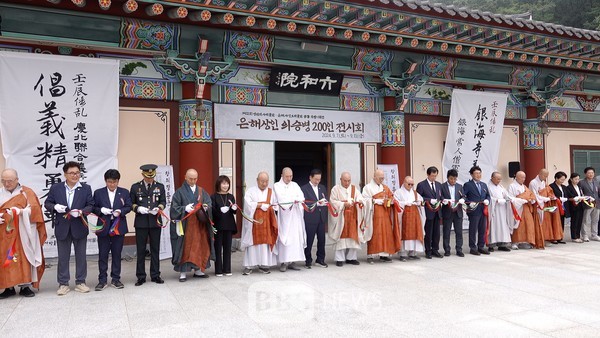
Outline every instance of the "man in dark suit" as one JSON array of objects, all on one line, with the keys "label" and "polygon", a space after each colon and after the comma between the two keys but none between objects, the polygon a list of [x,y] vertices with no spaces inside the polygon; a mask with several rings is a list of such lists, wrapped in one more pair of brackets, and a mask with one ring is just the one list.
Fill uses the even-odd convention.
[{"label": "man in dark suit", "polygon": [[469,240],[470,254],[477,255],[483,254],[488,255],[491,253],[485,247],[484,248],[487,224],[487,218],[484,214],[484,207],[489,205],[490,196],[487,185],[481,181],[481,168],[477,166],[473,166],[469,172],[472,178],[472,179],[464,184],[463,191],[466,201],[471,204],[468,209],[469,227]]},{"label": "man in dark suit", "polygon": [[109,252],[112,252],[111,275],[111,285],[117,289],[121,289],[125,286],[121,283],[121,255],[124,242],[124,237],[128,230],[126,215],[131,211],[132,203],[129,191],[118,186],[121,175],[117,169],[110,169],[105,172],[104,176],[106,187],[98,189],[94,192],[94,213],[104,220],[104,228],[100,231],[96,233],[98,242],[99,254],[98,262],[99,270],[98,284],[95,288],[96,291],[102,291],[107,285],[107,276]]},{"label": "man in dark suit", "polygon": [[[454,168],[447,171],[447,181],[441,185],[441,193],[443,201],[442,211],[443,233],[443,238],[444,256],[451,256],[450,237],[452,225],[454,227],[456,242],[456,255],[460,257],[464,257],[462,250],[463,241],[462,228],[463,216],[462,203],[464,203],[463,194],[463,189],[461,184],[457,183],[458,173]],[[453,210],[453,206],[458,202],[456,210]]]},{"label": "man in dark suit", "polygon": [[444,258],[439,252],[440,228],[441,213],[439,201],[441,200],[441,184],[436,181],[438,173],[438,169],[434,166],[427,168],[427,178],[417,184],[417,193],[421,195],[426,204],[425,211],[426,216],[425,229],[425,238],[424,236],[426,258],[430,259],[434,256],[440,258]]},{"label": "man in dark suit", "polygon": [[325,263],[325,227],[327,223],[327,208],[325,203],[328,199],[326,188],[320,183],[322,174],[321,170],[317,169],[313,169],[310,174],[309,182],[301,187],[301,189],[306,199],[310,201],[318,201],[314,211],[310,212],[304,212],[304,219],[307,238],[305,251],[306,263],[305,267],[311,269],[312,259],[311,252],[316,233],[317,239],[317,252],[315,264],[325,268],[329,266]]},{"label": "man in dark suit", "polygon": [[[552,183],[550,185],[555,195],[560,201],[559,203],[561,203],[565,212],[568,212],[568,208],[565,207],[565,203],[567,200],[567,196],[566,187],[564,183],[567,178],[566,173],[562,171],[558,171],[554,176],[555,181]],[[560,216],[561,221],[561,225],[563,230],[563,238],[555,242],[561,244],[567,244],[564,240],[564,226],[565,214]]]},{"label": "man in dark suit", "polygon": [[55,236],[57,241],[58,259],[57,279],[60,287],[56,293],[60,296],[65,295],[70,291],[69,287],[70,273],[69,268],[71,249],[72,244],[74,248],[76,267],[76,291],[86,293],[90,291],[85,282],[87,275],[86,246],[89,229],[83,222],[84,217],[93,210],[94,203],[90,186],[80,182],[81,168],[79,163],[70,161],[63,166],[65,181],[54,184],[50,189],[44,204],[45,209],[52,213],[52,223],[55,230]]},{"label": "man in dark suit", "polygon": [[133,184],[130,190],[130,194],[133,205],[133,211],[136,213],[134,221],[134,226],[136,230],[137,263],[136,268],[137,281],[134,285],[139,286],[146,282],[145,261],[146,243],[150,238],[150,252],[151,260],[150,269],[151,281],[162,285],[164,282],[160,275],[160,266],[159,255],[162,218],[159,212],[165,208],[166,204],[166,197],[164,185],[154,180],[156,173],[157,166],[153,164],[147,164],[140,167],[142,171],[143,180]]}]

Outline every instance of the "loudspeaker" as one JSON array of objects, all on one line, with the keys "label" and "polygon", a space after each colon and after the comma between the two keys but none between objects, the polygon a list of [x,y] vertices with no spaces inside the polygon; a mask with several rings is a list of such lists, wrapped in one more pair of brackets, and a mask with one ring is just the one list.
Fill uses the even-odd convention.
[{"label": "loudspeaker", "polygon": [[513,178],[515,177],[517,172],[520,171],[520,162],[508,162],[508,165],[509,177]]}]

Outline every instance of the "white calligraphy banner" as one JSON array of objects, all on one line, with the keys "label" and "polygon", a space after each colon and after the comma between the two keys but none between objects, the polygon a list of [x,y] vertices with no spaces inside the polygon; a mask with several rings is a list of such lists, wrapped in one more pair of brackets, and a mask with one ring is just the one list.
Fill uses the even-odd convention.
[{"label": "white calligraphy banner", "polygon": [[[170,210],[172,198],[175,192],[173,172],[173,167],[170,165],[158,165],[156,172],[157,174],[155,178],[156,181],[162,183],[165,187],[166,200],[165,213],[170,219]],[[172,248],[170,238],[170,227],[169,220],[163,216],[162,218],[163,224],[168,225],[161,230],[159,258],[160,260],[167,259],[172,257]]]},{"label": "white calligraphy banner", "polygon": [[458,181],[462,183],[467,181],[471,178],[469,172],[470,168],[476,165],[482,169],[482,174],[487,178],[495,170],[497,164],[506,109],[508,95],[504,93],[486,92],[455,89],[452,94],[451,110],[443,158],[443,170],[444,174],[450,169],[456,169],[460,175]]},{"label": "white calligraphy banner", "polygon": [[[117,168],[119,77],[119,64],[117,60],[5,52],[0,52],[0,132],[6,165],[18,171],[21,183],[32,188],[43,202],[51,185],[64,180],[62,167],[66,162],[75,161],[82,164],[82,181],[90,185],[94,190],[105,186],[103,176],[106,169]],[[46,257],[57,257],[56,241],[49,220],[47,224],[48,239],[44,247]],[[88,254],[97,253],[96,236],[90,233],[87,249]]]},{"label": "white calligraphy banner", "polygon": [[384,171],[384,184],[388,186],[393,192],[400,188],[400,187],[403,182],[399,176],[398,168],[398,164],[377,164],[377,169]]},{"label": "white calligraphy banner", "polygon": [[215,104],[215,138],[220,139],[232,139],[257,140],[323,142],[350,142],[354,143],[373,142],[381,142],[380,112],[370,112],[319,110],[224,104]]}]

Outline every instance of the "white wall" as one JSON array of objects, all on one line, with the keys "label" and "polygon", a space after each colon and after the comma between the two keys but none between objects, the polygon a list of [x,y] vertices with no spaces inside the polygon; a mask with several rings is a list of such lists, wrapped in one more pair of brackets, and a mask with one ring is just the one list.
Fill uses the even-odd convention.
[{"label": "white wall", "polygon": [[546,135],[545,144],[545,151],[546,167],[550,172],[551,178],[556,171],[563,171],[569,175],[572,171],[570,157],[571,159],[570,148],[571,145],[582,146],[600,146],[600,130],[586,129],[562,128],[549,128],[550,133]]},{"label": "white wall", "polygon": [[[423,122],[411,121],[408,127],[408,135],[410,142],[410,152],[411,174],[416,182],[420,181],[426,178],[426,169],[430,166],[436,166],[440,171],[442,167],[443,151],[443,146],[446,139],[447,129],[447,123],[431,122]],[[513,161],[520,161],[519,126],[504,126],[501,140],[500,151],[498,159],[497,169],[503,176],[503,184],[506,186],[512,182],[508,175],[508,162]],[[438,181],[442,182],[446,180],[446,173],[438,173]],[[483,181],[487,181],[492,173],[483,173]]]}]

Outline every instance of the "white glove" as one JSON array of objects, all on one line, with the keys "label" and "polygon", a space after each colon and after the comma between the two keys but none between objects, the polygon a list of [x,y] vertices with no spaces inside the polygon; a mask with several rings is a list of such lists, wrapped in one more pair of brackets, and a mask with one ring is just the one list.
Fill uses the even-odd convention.
[{"label": "white glove", "polygon": [[576,202],[579,202],[581,199],[581,197],[577,196],[572,199]]},{"label": "white glove", "polygon": [[115,217],[119,217],[121,213],[121,210],[117,209],[117,210],[112,211],[112,215]]},{"label": "white glove", "polygon": [[16,210],[16,215],[20,215],[22,210],[16,207],[12,207],[9,209],[7,209],[7,212],[11,212],[12,210]]},{"label": "white glove", "polygon": [[231,207],[232,210],[235,211],[236,211],[238,207],[236,206],[238,205],[233,204]]},{"label": "white glove", "polygon": [[373,202],[378,205],[383,205],[384,201],[383,199],[374,199]]},{"label": "white glove", "polygon": [[148,208],[141,206],[140,205],[137,209],[137,212],[140,214],[148,214],[149,210]]},{"label": "white glove", "polygon": [[159,211],[159,209],[160,208],[157,207],[153,208],[153,209],[148,212],[153,215],[157,215]]},{"label": "white glove", "polygon": [[488,204],[489,206],[489,202],[487,199],[483,201],[483,204],[487,206]]},{"label": "white glove", "polygon": [[498,204],[503,205],[507,202],[506,201],[505,199],[498,199]]},{"label": "white glove", "polygon": [[269,207],[269,205],[265,203],[262,203],[260,207],[262,211],[267,211]]},{"label": "white glove", "polygon": [[194,208],[193,205],[194,204],[189,203],[191,204],[186,205],[185,210],[188,213],[192,212]]},{"label": "white glove", "polygon": [[448,205],[449,202],[450,204],[450,200],[446,199],[443,199],[442,202],[443,205]]},{"label": "white glove", "polygon": [[81,211],[77,209],[74,209],[69,212],[69,213],[72,217],[76,217],[74,218],[80,217],[81,213]]},{"label": "white glove", "polygon": [[221,212],[224,214],[228,212],[230,208],[226,206],[224,206],[220,208]]},{"label": "white glove", "polygon": [[473,202],[472,202],[469,204],[470,208],[475,208],[477,205],[477,203]]},{"label": "white glove", "polygon": [[542,196],[540,196],[543,202],[549,202],[550,200],[550,198]]},{"label": "white glove", "polygon": [[593,202],[596,200],[592,197],[591,197],[588,199],[592,202]]},{"label": "white glove", "polygon": [[57,204],[54,206],[54,210],[59,213],[65,213],[66,211],[67,206],[66,208],[66,206],[59,204]]},{"label": "white glove", "polygon": [[437,199],[431,199],[430,202],[430,204],[436,204],[437,203]]},{"label": "white glove", "polygon": [[462,198],[460,199],[459,199],[458,203],[461,204],[465,204],[465,200]]},{"label": "white glove", "polygon": [[317,203],[318,206],[324,206],[326,203],[326,199],[322,198],[324,199],[319,200]]},{"label": "white glove", "polygon": [[101,213],[104,215],[108,215],[112,214],[112,209],[106,208],[107,207],[102,207],[101,209]]},{"label": "white glove", "polygon": [[567,201],[567,198],[563,197],[560,197],[560,201],[564,203],[565,202]]}]

